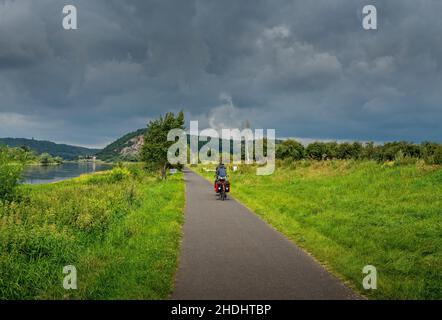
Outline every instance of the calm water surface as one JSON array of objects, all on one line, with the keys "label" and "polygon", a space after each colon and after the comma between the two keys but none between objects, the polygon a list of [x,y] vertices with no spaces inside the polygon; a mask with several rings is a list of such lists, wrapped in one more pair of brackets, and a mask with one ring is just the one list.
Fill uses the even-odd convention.
[{"label": "calm water surface", "polygon": [[41,184],[55,182],[77,177],[83,174],[90,173],[112,169],[112,165],[107,164],[85,163],[66,163],[61,165],[39,166],[29,166],[25,168],[22,180],[22,183],[29,184]]}]

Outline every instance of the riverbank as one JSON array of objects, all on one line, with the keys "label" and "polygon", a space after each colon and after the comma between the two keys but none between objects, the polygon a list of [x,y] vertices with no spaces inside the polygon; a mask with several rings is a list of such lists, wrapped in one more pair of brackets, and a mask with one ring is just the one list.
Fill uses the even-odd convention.
[{"label": "riverbank", "polygon": [[28,166],[55,166],[65,164],[90,164],[109,165],[115,165],[116,163],[111,162],[107,162],[98,160],[94,161],[82,160],[64,160],[61,162],[57,162],[43,163],[36,161],[30,161],[25,164]]},{"label": "riverbank", "polygon": [[[256,167],[240,166],[237,172],[229,171],[233,195],[263,219],[311,254],[326,267],[364,295],[374,299],[442,299],[442,240],[440,236],[442,199],[442,167],[430,166],[420,163],[395,166],[363,161],[300,161],[289,164],[278,163],[275,173],[270,176],[256,176]],[[375,265],[378,273],[377,290],[365,290],[362,286],[363,275],[362,270],[365,265]],[[201,165],[194,170],[213,182],[213,172],[204,171],[214,167]]]},{"label": "riverbank", "polygon": [[[91,174],[53,184],[20,186],[21,201],[0,205],[0,299],[166,299],[172,291],[174,275],[176,271],[184,205],[184,186],[182,174],[175,175],[166,181],[160,181],[144,172],[139,166],[130,166],[95,174]],[[75,265],[78,275],[78,290],[67,291],[63,287],[63,266]]]}]

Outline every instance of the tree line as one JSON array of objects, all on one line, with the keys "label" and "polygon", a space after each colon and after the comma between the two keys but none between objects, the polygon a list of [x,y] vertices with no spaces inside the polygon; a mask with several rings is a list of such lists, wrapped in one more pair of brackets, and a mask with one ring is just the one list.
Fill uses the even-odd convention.
[{"label": "tree line", "polygon": [[[383,144],[376,144],[372,142],[363,143],[359,142],[345,142],[341,143],[333,142],[314,142],[305,146],[296,140],[289,139],[276,141],[276,158],[279,159],[293,161],[307,159],[322,161],[338,159],[343,160],[367,160],[376,161],[380,163],[392,161],[403,164],[415,162],[418,159],[423,159],[427,164],[434,165],[438,165],[442,164],[442,145],[434,142],[423,142],[419,144],[403,141],[388,142]],[[184,115],[182,111],[176,115],[170,112],[150,122],[147,126],[144,136],[144,143],[140,153],[139,159],[145,163],[145,167],[153,171],[160,171],[163,179],[166,179],[166,170],[171,167],[167,159],[167,150],[175,142],[167,141],[167,134],[169,130],[177,128],[184,129]],[[245,158],[244,140],[242,143],[242,158]],[[264,148],[264,156],[266,156],[266,146],[267,142],[265,138],[263,142]]]},{"label": "tree line", "polygon": [[389,142],[382,144],[376,144],[373,142],[364,143],[356,142],[351,143],[347,142],[342,143],[332,142],[314,142],[305,146],[296,140],[288,139],[277,145],[276,156],[279,159],[303,160],[301,159],[324,160],[329,160],[338,159],[347,160],[351,159],[358,160],[371,160],[379,162],[397,161],[401,161],[417,159],[422,159],[428,164],[442,164],[442,145],[434,142],[423,142],[419,144],[403,141]]}]

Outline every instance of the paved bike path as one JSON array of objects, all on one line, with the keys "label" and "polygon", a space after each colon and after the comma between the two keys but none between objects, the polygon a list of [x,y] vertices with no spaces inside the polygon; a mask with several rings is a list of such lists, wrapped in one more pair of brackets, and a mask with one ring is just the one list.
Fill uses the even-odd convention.
[{"label": "paved bike path", "polygon": [[171,299],[246,299],[359,299],[358,295],[348,288],[339,280],[328,272],[307,254],[238,202],[230,197],[225,201],[218,200],[214,193],[212,184],[187,168],[185,172],[186,192],[186,200],[184,233],[179,268],[176,278],[176,289]]}]

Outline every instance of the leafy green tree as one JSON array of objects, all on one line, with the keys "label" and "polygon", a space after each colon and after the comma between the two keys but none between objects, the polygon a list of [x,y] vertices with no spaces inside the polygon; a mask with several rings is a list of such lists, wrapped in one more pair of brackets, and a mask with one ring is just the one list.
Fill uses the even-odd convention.
[{"label": "leafy green tree", "polygon": [[379,161],[394,161],[399,154],[403,157],[414,158],[420,158],[422,154],[420,146],[415,144],[404,141],[397,142],[390,142],[386,143],[382,146],[380,154]]},{"label": "leafy green tree", "polygon": [[317,160],[323,160],[327,158],[327,147],[325,143],[319,142],[314,142],[310,144],[309,144],[306,149],[306,154],[310,159]]},{"label": "leafy green tree", "polygon": [[54,162],[58,164],[62,164],[64,161],[62,157],[56,156],[58,157],[55,157],[53,158]]},{"label": "leafy green tree", "polygon": [[326,155],[327,159],[335,159],[337,158],[338,146],[337,142],[327,142],[329,143],[325,143],[326,151]]},{"label": "leafy green tree", "polygon": [[363,145],[359,142],[354,142],[352,145],[352,153],[353,159],[361,159],[362,157],[363,149]]},{"label": "leafy green tree", "polygon": [[167,141],[168,132],[173,129],[184,129],[184,114],[181,110],[175,117],[175,114],[170,112],[156,120],[150,121],[147,128],[144,138],[144,143],[140,153],[141,160],[145,162],[146,168],[153,171],[161,170],[161,175],[163,179],[166,179],[166,170],[170,165],[167,159],[167,153],[169,148],[174,142]]},{"label": "leafy green tree", "polygon": [[375,146],[374,142],[367,142],[363,147],[361,152],[361,156],[363,159],[370,160],[378,160],[380,147],[379,146]]},{"label": "leafy green tree", "polygon": [[53,159],[51,155],[47,153],[44,153],[40,155],[40,159],[39,159],[41,164],[44,165],[48,165],[53,162]]},{"label": "leafy green tree", "polygon": [[355,142],[353,143],[342,143],[338,145],[337,152],[337,157],[340,159],[358,159],[362,157],[362,152],[363,148],[362,144],[358,143],[359,142]]},{"label": "leafy green tree", "polygon": [[442,164],[442,145],[436,143],[428,142],[423,142],[421,145],[421,150],[422,156],[427,164]]},{"label": "leafy green tree", "polygon": [[442,165],[442,146],[439,145],[439,147],[436,151],[433,157],[433,164]]},{"label": "leafy green tree", "polygon": [[290,158],[294,160],[300,160],[304,158],[305,156],[305,149],[303,145],[297,141],[290,139],[283,141],[282,143],[277,146],[276,153],[276,157],[279,159],[285,159]]}]

